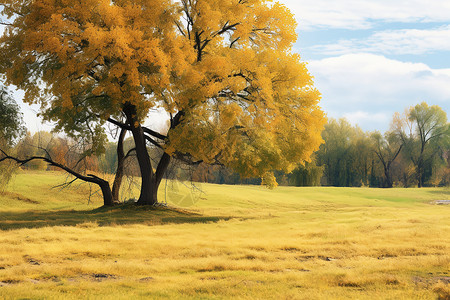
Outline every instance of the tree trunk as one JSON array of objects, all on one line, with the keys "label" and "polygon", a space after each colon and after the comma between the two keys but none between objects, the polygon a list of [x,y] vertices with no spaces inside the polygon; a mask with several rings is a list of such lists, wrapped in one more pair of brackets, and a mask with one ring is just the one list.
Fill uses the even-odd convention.
[{"label": "tree trunk", "polygon": [[100,186],[102,192],[104,204],[104,206],[112,206],[115,204],[109,183],[108,181],[102,180],[103,181],[94,182]]},{"label": "tree trunk", "polygon": [[418,160],[417,167],[418,186],[418,188],[424,187],[423,186],[423,172],[424,174],[423,167],[423,162],[422,153]]},{"label": "tree trunk", "polygon": [[154,175],[150,158],[149,154],[146,147],[146,143],[145,139],[144,132],[136,116],[137,114],[135,105],[128,104],[124,109],[125,114],[127,118],[127,123],[131,126],[131,130],[135,144],[138,163],[141,175],[141,186],[140,195],[137,203],[140,205],[153,205],[157,203],[157,188],[154,179]]},{"label": "tree trunk", "polygon": [[418,178],[418,188],[422,188],[423,187],[423,183],[422,174],[419,173]]},{"label": "tree trunk", "polygon": [[[129,103],[123,109],[126,116],[128,125],[130,126],[135,144],[135,148],[141,176],[141,189],[139,198],[137,203],[140,205],[153,205],[158,203],[158,199],[157,194],[159,186],[171,160],[171,156],[164,152],[157,166],[156,172],[153,172],[150,156],[147,150],[145,133],[137,117],[136,107]],[[175,128],[180,123],[182,118],[185,114],[184,111],[179,111],[171,120],[171,129]]]},{"label": "tree trunk", "polygon": [[117,155],[118,163],[113,185],[112,191],[113,201],[114,204],[119,203],[119,196],[120,188],[121,186],[124,173],[124,163],[125,157],[123,145],[124,138],[126,133],[126,129],[122,128],[119,137],[117,148]]},{"label": "tree trunk", "polygon": [[390,175],[389,169],[387,169],[386,171],[385,169],[386,183],[386,188],[391,188],[393,187],[393,183]]},{"label": "tree trunk", "polygon": [[385,187],[388,188],[392,188],[393,186],[393,184],[390,173],[390,162],[386,163],[385,163],[383,159],[382,161],[384,169],[385,181]]}]

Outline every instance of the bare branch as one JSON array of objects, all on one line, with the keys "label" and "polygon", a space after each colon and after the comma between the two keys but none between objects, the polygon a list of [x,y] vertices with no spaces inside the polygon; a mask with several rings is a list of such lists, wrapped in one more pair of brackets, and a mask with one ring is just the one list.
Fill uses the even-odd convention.
[{"label": "bare branch", "polygon": [[232,48],[235,43],[241,38],[239,37],[235,39],[230,43],[229,49],[230,48]]},{"label": "bare branch", "polygon": [[228,25],[228,22],[226,22],[222,29],[211,35],[213,37],[220,35],[230,30],[236,30],[236,28],[235,27],[241,23],[236,23]]},{"label": "bare branch", "polygon": [[108,118],[107,121],[121,128],[123,128],[127,130],[131,130],[131,126],[128,125],[119,121],[115,120],[111,118]]},{"label": "bare branch", "polygon": [[123,159],[125,159],[131,156],[131,153],[134,151],[136,151],[136,148],[133,148],[129,150],[126,155],[124,155]]},{"label": "bare branch", "polygon": [[167,139],[167,136],[161,134],[146,127],[142,127],[142,128],[144,132],[145,133],[150,135],[156,138],[163,140]]},{"label": "bare branch", "polygon": [[163,148],[159,143],[155,141],[150,137],[148,135],[144,135],[145,139],[152,144],[157,147],[161,149],[163,149]]},{"label": "bare branch", "polygon": [[57,188],[62,187],[63,189],[69,186],[74,182],[79,179],[77,178],[75,178],[69,182],[65,182],[61,184],[51,187],[53,188]]},{"label": "bare branch", "polygon": [[181,34],[186,37],[186,33],[184,31],[181,27],[181,25],[177,22],[175,22],[176,25]]},{"label": "bare branch", "polygon": [[5,155],[4,157],[0,159],[0,162],[7,160],[7,159],[12,160],[21,165],[23,165],[34,160],[41,160],[47,163],[51,166],[53,166],[61,169],[76,177],[77,178],[85,181],[94,183],[99,184],[99,183],[104,181],[104,180],[98,177],[91,174],[87,176],[85,176],[79,173],[68,167],[54,161],[49,158],[45,157],[37,156],[33,156],[26,159],[21,159],[9,155],[4,151],[0,149],[1,152]]}]

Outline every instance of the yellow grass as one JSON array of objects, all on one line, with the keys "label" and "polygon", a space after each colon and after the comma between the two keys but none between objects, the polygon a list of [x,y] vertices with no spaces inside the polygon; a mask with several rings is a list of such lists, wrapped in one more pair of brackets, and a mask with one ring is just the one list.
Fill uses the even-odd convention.
[{"label": "yellow grass", "polygon": [[[446,189],[396,189],[308,188],[281,187],[271,191],[262,187],[202,185],[203,196],[192,206],[174,210],[140,208],[129,205],[112,209],[98,208],[102,200],[95,196],[88,206],[86,193],[90,189],[86,186],[64,190],[50,190],[51,186],[61,182],[61,173],[20,173],[8,189],[0,197],[0,298],[67,299],[280,299],[437,299],[449,299],[450,233],[450,206],[429,204],[434,200],[450,199],[450,191]],[[182,186],[177,193],[186,196],[190,191]]]}]

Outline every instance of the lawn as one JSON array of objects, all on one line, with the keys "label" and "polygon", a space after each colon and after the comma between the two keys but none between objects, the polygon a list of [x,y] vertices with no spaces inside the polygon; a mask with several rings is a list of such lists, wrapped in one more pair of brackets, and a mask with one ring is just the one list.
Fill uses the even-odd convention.
[{"label": "lawn", "polygon": [[236,186],[201,184],[200,191],[175,182],[176,190],[161,191],[160,199],[169,199],[169,207],[145,208],[127,204],[113,208],[101,208],[102,200],[97,196],[89,197],[90,186],[76,184],[68,189],[52,188],[66,180],[63,172],[20,172],[0,197],[0,299],[38,299],[344,299],[450,299],[450,206],[432,204],[436,200],[450,200],[450,190],[442,188],[390,189],[308,187],[304,188],[282,187],[272,190],[257,186]]}]

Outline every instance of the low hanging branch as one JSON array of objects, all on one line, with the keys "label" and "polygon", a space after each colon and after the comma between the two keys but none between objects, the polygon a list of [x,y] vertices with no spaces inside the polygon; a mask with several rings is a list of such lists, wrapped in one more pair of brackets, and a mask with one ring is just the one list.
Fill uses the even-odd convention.
[{"label": "low hanging branch", "polygon": [[83,175],[68,167],[59,163],[58,163],[47,157],[39,156],[34,156],[24,159],[20,159],[16,157],[8,155],[8,154],[0,148],[0,152],[4,155],[0,159],[0,163],[7,160],[12,160],[19,164],[19,165],[23,165],[34,160],[39,160],[43,161],[47,163],[51,166],[59,168],[65,171],[74,176],[78,179],[88,182],[96,184],[101,188],[103,198],[105,206],[109,206],[113,205],[113,199],[111,190],[109,182],[93,174],[89,174]]}]

